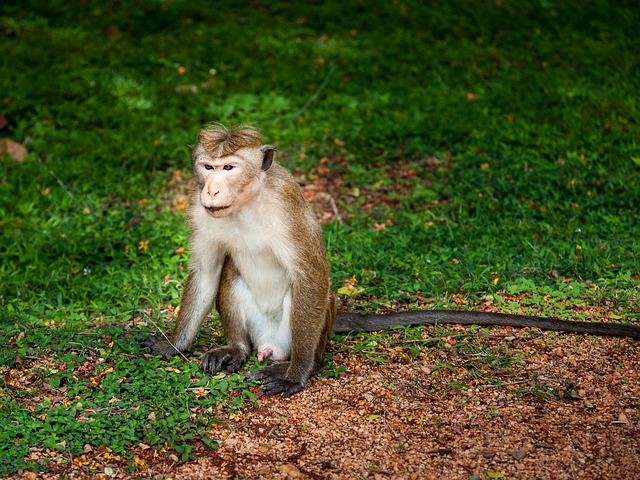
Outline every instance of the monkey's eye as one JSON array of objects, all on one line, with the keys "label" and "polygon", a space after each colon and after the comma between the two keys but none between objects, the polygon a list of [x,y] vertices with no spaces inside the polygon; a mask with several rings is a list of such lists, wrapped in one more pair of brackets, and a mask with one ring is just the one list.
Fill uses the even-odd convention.
[{"label": "monkey's eye", "polygon": [[212,170],[215,168],[212,165],[206,164],[204,165],[206,170]]},{"label": "monkey's eye", "polygon": [[232,165],[224,165],[223,168],[223,170],[229,171],[233,169],[235,167]]}]

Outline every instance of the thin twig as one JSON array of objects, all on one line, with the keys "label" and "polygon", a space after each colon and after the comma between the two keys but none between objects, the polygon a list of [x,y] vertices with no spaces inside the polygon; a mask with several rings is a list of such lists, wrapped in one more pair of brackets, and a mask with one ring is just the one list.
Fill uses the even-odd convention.
[{"label": "thin twig", "polygon": [[142,311],[143,316],[145,316],[154,326],[162,335],[165,339],[183,359],[189,362],[190,360],[181,352],[176,347],[165,333],[158,325],[154,320],[150,318],[146,312]]},{"label": "thin twig", "polygon": [[383,423],[394,439],[398,438],[398,435],[394,430],[389,424],[387,420],[387,413],[386,409],[383,409],[382,421]]},{"label": "thin twig", "polygon": [[69,196],[73,200],[77,203],[79,203],[76,197],[71,191],[70,187],[67,186],[56,174],[56,173],[49,169],[39,157],[36,157],[37,161],[57,182],[65,191]]},{"label": "thin twig", "polygon": [[[574,466],[574,462],[569,461],[571,462],[569,462],[571,469],[571,477],[572,479],[576,479],[577,478],[576,471]],[[575,450],[575,445],[573,441],[572,440],[571,436],[567,434],[567,441],[568,439],[570,445],[572,445],[574,452]]]},{"label": "thin twig", "polygon": [[[38,162],[56,181],[59,185],[76,204],[79,207],[82,203],[78,198],[72,191],[70,187],[65,184],[57,174],[46,166],[40,157],[36,157]],[[93,221],[96,222],[95,209],[89,197],[84,197],[84,202],[85,200],[89,207],[89,212]],[[108,241],[111,251],[113,251],[110,240]]]},{"label": "thin twig", "polygon": [[422,453],[427,454],[452,454],[453,450],[450,448],[437,448],[439,449],[434,449],[425,451]]},{"label": "thin twig", "polygon": [[319,95],[326,86],[336,69],[336,65],[333,64],[325,78],[321,84],[311,96],[300,110],[293,115],[294,118],[302,114]]},{"label": "thin twig", "polygon": [[388,343],[393,344],[402,344],[427,343],[436,342],[444,339],[445,338],[453,338],[476,337],[489,338],[496,337],[500,338],[502,336],[497,336],[493,335],[477,333],[465,333],[461,334],[451,335],[446,335],[442,337],[429,337],[424,339],[410,340],[392,340]]},{"label": "thin twig", "polygon": [[497,387],[501,388],[502,387],[515,385],[529,382],[533,379],[528,378],[530,379],[519,380],[521,381],[506,382],[490,384],[483,384],[482,387]]},{"label": "thin twig", "polygon": [[[336,69],[336,65],[334,63],[325,77],[323,81],[313,94],[309,98],[305,103],[300,110],[290,116],[290,118],[294,118],[304,113],[311,104],[320,94],[325,88]],[[281,119],[276,118],[271,124],[274,124]]]},{"label": "thin twig", "polygon": [[408,385],[409,388],[417,390],[425,396],[431,399],[435,399],[436,397],[428,392],[424,389],[422,387],[418,386],[416,381],[414,381],[404,380],[405,384]]},{"label": "thin twig", "polygon": [[186,387],[184,390],[185,392],[190,391],[200,391],[201,389],[204,391],[211,392],[211,387],[197,386],[199,387]]},{"label": "thin twig", "polygon": [[539,443],[535,443],[533,446],[536,448],[540,448],[545,449],[555,450],[556,448],[555,446]]},{"label": "thin twig", "polygon": [[330,196],[330,204],[331,206],[337,222],[342,225],[342,220],[339,214],[339,213],[335,200],[333,196]]}]

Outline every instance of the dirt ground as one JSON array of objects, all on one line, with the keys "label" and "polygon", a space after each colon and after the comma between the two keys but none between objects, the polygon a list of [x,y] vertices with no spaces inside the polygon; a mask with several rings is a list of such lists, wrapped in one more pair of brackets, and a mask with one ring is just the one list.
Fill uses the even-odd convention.
[{"label": "dirt ground", "polygon": [[[172,478],[199,478],[424,479],[512,478],[519,479],[640,479],[640,352],[637,341],[577,336],[554,336],[551,343],[543,335],[527,345],[523,368],[505,380],[501,387],[486,385],[476,388],[435,389],[429,365],[425,363],[378,366],[362,362],[358,355],[344,358],[347,369],[339,378],[317,378],[312,380],[307,389],[289,399],[261,396],[258,408],[213,430],[210,436],[221,444],[219,449],[201,453],[196,461],[185,463],[149,462],[148,475]],[[509,393],[520,387],[531,389],[535,384],[556,388],[558,396],[545,398],[529,394]],[[513,330],[497,328],[496,333],[512,334]]]},{"label": "dirt ground", "polygon": [[[356,355],[334,355],[334,362],[348,369],[337,378],[313,378],[304,391],[289,398],[258,396],[259,407],[211,430],[211,438],[221,445],[216,451],[200,447],[197,461],[184,463],[145,456],[146,475],[158,478],[311,479],[477,479],[498,478],[521,479],[640,479],[640,344],[634,340],[542,333],[533,340],[514,329],[496,328],[490,342],[509,341],[521,345],[523,367],[512,371],[495,386],[481,382],[477,387],[447,388],[448,382],[455,381],[455,371],[433,377],[432,362],[427,358],[418,363],[377,365]],[[336,181],[306,185],[305,192],[316,208],[321,222],[335,220],[337,213],[331,190]],[[529,393],[536,390],[556,392],[554,397]]]},{"label": "dirt ground", "polygon": [[[137,473],[127,473],[125,459],[95,449],[72,461],[55,466],[46,474],[25,473],[14,477],[29,480],[40,478],[71,478],[236,479],[493,479],[640,479],[640,348],[637,340],[522,331],[508,328],[496,328],[480,340],[503,351],[521,352],[521,360],[489,378],[470,381],[469,368],[434,368],[438,355],[448,361],[456,359],[455,348],[426,349],[432,353],[379,365],[332,342],[333,365],[347,368],[337,378],[325,376],[311,378],[305,390],[289,398],[263,396],[257,386],[258,407],[232,416],[208,433],[220,446],[215,449],[196,443],[196,460],[184,462],[143,445],[136,449]],[[95,460],[103,467],[90,470],[83,466]]]}]

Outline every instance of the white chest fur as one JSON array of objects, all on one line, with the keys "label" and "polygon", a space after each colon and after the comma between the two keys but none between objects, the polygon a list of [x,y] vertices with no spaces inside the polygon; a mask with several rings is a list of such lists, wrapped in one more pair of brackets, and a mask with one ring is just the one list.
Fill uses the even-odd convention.
[{"label": "white chest fur", "polygon": [[195,231],[191,241],[225,246],[222,253],[231,257],[240,275],[233,286],[235,307],[249,327],[252,337],[252,342],[262,360],[268,357],[274,360],[284,360],[290,357],[291,345],[290,320],[291,300],[292,271],[287,262],[289,256],[287,238],[280,233],[286,231],[277,218],[270,218],[267,223],[262,215],[233,215],[217,219],[206,217],[207,229]]}]

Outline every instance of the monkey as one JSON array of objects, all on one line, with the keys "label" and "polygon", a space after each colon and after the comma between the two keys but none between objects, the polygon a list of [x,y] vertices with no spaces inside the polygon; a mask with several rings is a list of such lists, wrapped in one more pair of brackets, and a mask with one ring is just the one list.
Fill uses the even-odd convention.
[{"label": "monkey", "polygon": [[301,389],[311,375],[323,366],[325,347],[336,311],[336,298],[330,287],[329,268],[320,225],[295,179],[273,159],[276,147],[262,144],[261,134],[254,128],[245,126],[232,129],[216,125],[202,130],[192,151],[192,164],[194,179],[187,215],[189,230],[190,265],[175,329],[169,342],[158,335],[152,335],[142,342],[153,354],[172,355],[189,349],[201,324],[215,303],[227,340],[227,345],[207,351],[200,362],[203,371],[214,373],[224,368],[237,372],[254,348],[260,360],[269,360],[269,364],[253,374],[253,379],[260,380],[266,393],[291,395]]},{"label": "monkey", "polygon": [[446,310],[421,310],[379,314],[337,313],[337,298],[330,285],[330,271],[321,229],[312,208],[292,175],[275,160],[276,146],[263,144],[260,132],[252,126],[227,127],[215,123],[201,130],[192,152],[193,183],[187,214],[189,233],[190,262],[175,329],[168,340],[160,334],[151,334],[140,343],[154,354],[168,356],[184,352],[190,348],[202,323],[215,305],[226,337],[226,345],[211,349],[203,355],[200,365],[204,372],[239,371],[254,350],[259,361],[267,360],[267,364],[247,376],[247,380],[260,382],[265,393],[289,396],[301,390],[311,376],[323,369],[325,348],[331,333],[366,332],[407,325],[458,324],[467,325],[529,327],[567,332],[640,338],[640,326],[564,320],[532,316],[483,312]]}]

